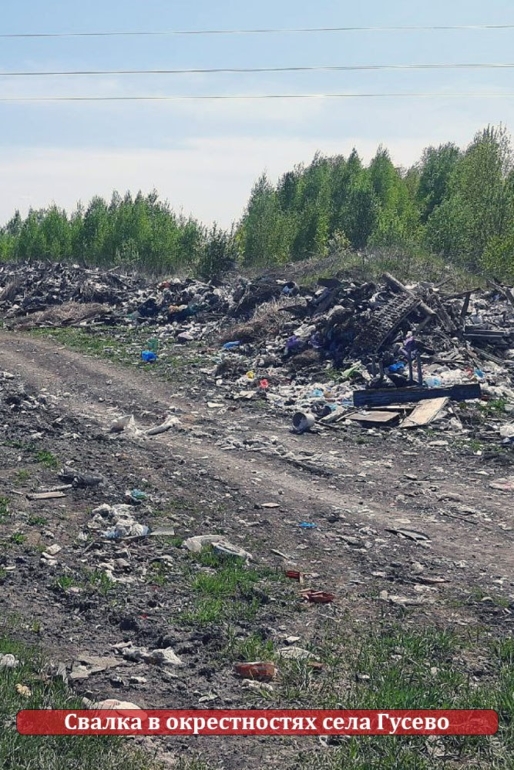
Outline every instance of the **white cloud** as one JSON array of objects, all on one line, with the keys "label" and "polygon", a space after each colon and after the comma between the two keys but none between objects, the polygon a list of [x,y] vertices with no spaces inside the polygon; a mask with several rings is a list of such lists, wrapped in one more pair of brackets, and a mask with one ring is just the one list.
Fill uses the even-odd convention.
[{"label": "white cloud", "polygon": [[[0,221],[5,222],[18,207],[24,215],[30,206],[34,208],[45,207],[53,201],[58,205],[71,210],[79,199],[86,203],[95,195],[110,197],[113,188],[122,193],[129,189],[134,193],[141,189],[146,192],[156,188],[163,199],[167,199],[175,210],[183,209],[186,215],[190,213],[206,222],[216,221],[225,226],[241,214],[253,183],[264,170],[274,179],[300,162],[310,162],[317,149],[326,154],[348,153],[355,143],[369,159],[376,149],[376,143],[355,140],[335,141],[288,139],[227,138],[192,139],[180,149],[161,150],[129,149],[112,151],[88,149],[25,148],[14,151],[0,148],[0,175],[2,179],[0,194]],[[407,163],[418,154],[418,144],[397,144],[402,161]]]},{"label": "white cloud", "polygon": [[227,136],[190,139],[177,148],[161,149],[131,148],[114,150],[87,148],[18,148],[0,147],[0,223],[7,221],[17,208],[25,215],[29,207],[42,208],[53,202],[70,211],[80,199],[85,204],[96,194],[109,198],[114,188],[122,194],[127,190],[148,192],[156,188],[162,199],[167,199],[174,210],[193,215],[206,223],[216,221],[225,227],[241,215],[254,182],[264,170],[273,181],[299,163],[309,163],[317,150],[326,155],[349,154],[354,145],[366,163],[373,157],[380,142],[384,143],[397,165],[408,166],[416,162],[427,145],[452,140],[464,145],[470,140],[475,130],[486,124],[487,120],[474,125],[469,119],[427,128],[426,132],[412,130],[402,139],[398,127],[391,124],[368,134],[366,138],[345,135],[342,139],[324,138],[322,133],[309,139],[291,136],[257,137]]}]

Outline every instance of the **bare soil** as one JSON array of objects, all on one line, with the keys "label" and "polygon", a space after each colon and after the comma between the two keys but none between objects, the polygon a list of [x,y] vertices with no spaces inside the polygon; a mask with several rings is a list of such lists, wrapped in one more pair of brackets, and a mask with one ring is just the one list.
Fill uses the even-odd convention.
[{"label": "bare soil", "polygon": [[[0,553],[6,573],[0,588],[0,615],[22,617],[27,639],[38,637],[53,660],[69,666],[83,655],[112,656],[114,645],[130,640],[149,649],[171,646],[186,664],[165,676],[160,668],[122,660],[120,666],[71,683],[78,694],[97,699],[116,697],[149,708],[253,708],[261,702],[232,675],[232,663],[219,658],[226,642],[219,627],[189,628],[176,620],[193,602],[184,573],[189,554],[157,536],[123,542],[78,540],[97,505],[123,502],[126,490],[143,487],[151,501],[134,509],[140,521],[154,527],[173,526],[179,538],[215,532],[252,553],[256,565],[282,570],[286,564],[312,576],[306,584],[336,594],[336,602],[324,607],[299,603],[297,584],[271,590],[256,626],[249,622],[236,623],[235,633],[242,638],[253,631],[278,643],[292,634],[301,637],[300,645],[313,644],[328,622],[371,622],[384,612],[412,624],[461,625],[487,624],[496,634],[512,628],[514,515],[513,492],[491,489],[490,482],[513,473],[503,456],[481,456],[455,448],[450,434],[327,428],[299,436],[291,433],[288,419],[261,403],[224,401],[206,393],[214,387],[199,375],[181,371],[174,382],[165,382],[140,369],[132,370],[69,350],[51,341],[0,331],[0,369],[15,374],[14,384],[39,401],[37,409],[6,402],[1,391],[0,494],[9,500],[10,517],[0,527],[8,545]],[[295,751],[318,745],[316,739],[168,739],[160,739],[159,750],[164,759],[200,750],[213,765],[232,770],[242,767],[295,768]],[[63,499],[30,501],[26,494],[59,484],[58,469],[71,461],[82,472],[103,474],[106,483],[94,488],[69,490]],[[60,576],[76,577],[84,568],[95,569],[120,558],[117,576],[134,581],[117,583],[114,592],[71,590],[57,586]],[[107,434],[108,425],[119,415],[133,414],[138,428],[147,429],[161,422],[173,406],[182,425],[153,438]],[[164,585],[156,585],[147,579],[152,564],[165,554],[175,561]],[[55,567],[46,566],[40,552],[54,542],[61,546]],[[59,468],[38,461],[34,448],[58,458]],[[412,530],[426,537],[416,541],[390,530]],[[207,407],[210,401],[223,402],[225,407]],[[316,528],[302,529],[300,522],[314,523]],[[23,543],[11,538],[16,533],[24,535]]]}]

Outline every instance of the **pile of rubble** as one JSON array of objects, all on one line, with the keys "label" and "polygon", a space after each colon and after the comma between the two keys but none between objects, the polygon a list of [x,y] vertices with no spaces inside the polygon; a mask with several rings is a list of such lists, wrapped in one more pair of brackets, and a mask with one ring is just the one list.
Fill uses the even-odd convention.
[{"label": "pile of rubble", "polygon": [[[291,283],[282,283],[281,298],[261,306],[245,321],[232,321],[220,336],[221,348],[214,373],[221,388],[228,379],[237,398],[252,398],[259,394],[278,407],[303,410],[308,413],[297,417],[301,431],[312,426],[312,416],[333,423],[351,407],[385,407],[437,399],[437,403],[420,409],[411,425],[424,425],[433,420],[448,399],[460,401],[486,396],[514,404],[514,298],[511,289],[494,284],[490,290],[477,290],[446,296],[437,288],[426,283],[407,288],[390,274],[384,274],[382,284],[367,283],[359,285],[334,279],[320,280],[317,290],[308,290]],[[393,424],[403,415],[394,411],[357,415],[357,419],[370,424]]]},{"label": "pile of rubble", "polygon": [[[322,278],[314,288],[267,276],[252,281],[239,275],[221,286],[176,278],[156,284],[137,277],[67,265],[30,264],[0,266],[0,316],[9,327],[109,324],[153,328],[158,343],[166,346],[201,341],[210,347],[213,369],[203,369],[230,398],[249,399],[259,396],[281,409],[302,410],[306,417],[297,417],[301,430],[310,428],[313,420],[337,421],[343,411],[355,407],[375,410],[368,422],[389,425],[405,414],[387,412],[387,407],[436,399],[473,400],[485,396],[514,404],[514,294],[510,288],[491,282],[488,288],[448,295],[443,286],[421,283],[407,287],[387,272],[379,283]],[[433,420],[444,402],[439,401],[430,408],[426,405],[412,423],[424,425]]]},{"label": "pile of rubble", "polygon": [[[70,306],[81,305],[89,305],[89,313],[84,320],[97,319],[101,316],[110,317],[113,309],[122,307],[136,296],[143,293],[148,281],[140,277],[120,275],[114,270],[105,271],[98,268],[91,269],[65,263],[39,263],[12,263],[0,264],[0,317],[7,319],[24,319],[28,317],[39,318],[42,313],[47,312],[46,320],[47,324],[58,325],[59,315],[55,316],[55,322],[49,310],[64,306],[64,321],[72,322],[66,315],[70,316]],[[39,325],[36,320],[34,325]]]}]

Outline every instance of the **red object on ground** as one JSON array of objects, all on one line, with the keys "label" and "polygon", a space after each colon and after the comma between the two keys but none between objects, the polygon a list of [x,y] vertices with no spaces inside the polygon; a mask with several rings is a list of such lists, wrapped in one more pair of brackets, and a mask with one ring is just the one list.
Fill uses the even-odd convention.
[{"label": "red object on ground", "polygon": [[323,591],[316,591],[310,590],[303,592],[304,600],[314,603],[326,604],[334,601],[336,595]]},{"label": "red object on ground", "polygon": [[270,681],[276,676],[277,670],[276,666],[270,662],[249,662],[247,663],[239,663],[234,666],[234,671],[237,675],[247,679],[252,679],[262,681]]}]

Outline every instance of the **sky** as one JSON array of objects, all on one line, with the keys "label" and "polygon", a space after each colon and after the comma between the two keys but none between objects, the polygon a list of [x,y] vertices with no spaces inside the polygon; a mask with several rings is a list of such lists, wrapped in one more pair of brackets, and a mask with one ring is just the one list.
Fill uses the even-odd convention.
[{"label": "sky", "polygon": [[[514,87],[511,69],[395,70],[160,75],[0,76],[0,226],[14,214],[55,204],[70,211],[97,195],[110,199],[113,190],[147,193],[155,189],[175,211],[226,227],[241,217],[255,180],[265,171],[273,182],[296,164],[309,163],[316,152],[348,155],[354,146],[367,163],[381,144],[387,147],[395,164],[406,168],[418,161],[425,147],[451,141],[464,148],[482,127],[502,124],[514,132]],[[0,26],[0,73],[82,70],[183,69],[489,63],[513,63],[514,30],[392,31],[257,34],[31,38],[6,38],[1,35],[39,33],[140,32],[195,30],[295,29],[308,27],[481,25],[514,24],[513,0],[434,0],[427,2],[369,0],[365,3],[319,0],[315,3],[281,0],[246,3],[236,0],[92,0],[82,3],[58,0],[4,4]],[[1,100],[40,97],[197,96],[328,93],[380,94],[372,98],[231,100],[10,102]],[[430,93],[430,97],[384,95]]]}]

